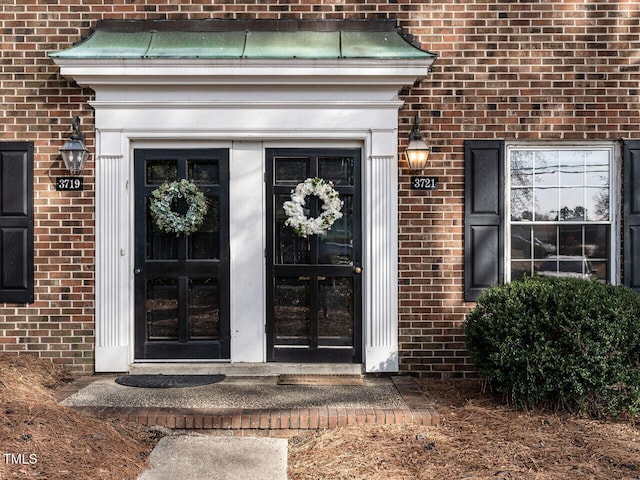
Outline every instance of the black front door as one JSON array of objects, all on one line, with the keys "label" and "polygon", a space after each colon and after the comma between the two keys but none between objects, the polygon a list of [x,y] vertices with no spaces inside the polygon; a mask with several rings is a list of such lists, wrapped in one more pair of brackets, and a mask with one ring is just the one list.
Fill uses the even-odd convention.
[{"label": "black front door", "polygon": [[[269,361],[360,363],[361,359],[361,278],[360,150],[298,149],[268,149],[267,156],[267,349]],[[316,177],[332,182],[343,203],[342,216],[327,233],[300,238],[290,226],[285,225],[287,218],[283,206],[298,183]],[[322,211],[322,201],[313,194],[306,197],[305,214],[308,218],[317,217]]]},{"label": "black front door", "polygon": [[[140,149],[134,153],[135,174],[135,359],[187,360],[192,359],[229,359],[230,353],[228,272],[229,258],[228,224],[228,149],[192,149],[178,150]],[[166,233],[158,228],[150,213],[150,198],[153,191],[162,185],[184,179],[194,182],[207,198],[208,210],[199,230],[189,235]],[[183,215],[188,210],[185,199],[175,199],[171,210]]]}]

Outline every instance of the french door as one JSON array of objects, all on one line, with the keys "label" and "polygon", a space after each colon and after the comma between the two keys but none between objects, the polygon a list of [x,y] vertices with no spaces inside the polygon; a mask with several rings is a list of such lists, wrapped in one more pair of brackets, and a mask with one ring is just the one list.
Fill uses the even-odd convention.
[{"label": "french door", "polygon": [[[135,359],[187,360],[192,359],[230,359],[229,311],[228,172],[228,149],[192,149],[178,150],[140,149],[134,151],[135,204]],[[203,223],[197,231],[189,235],[166,233],[158,228],[150,213],[150,198],[153,191],[162,185],[184,179],[192,181],[206,196],[208,207]],[[172,209],[183,216],[187,210],[186,199],[174,199]]]},{"label": "french door", "polygon": [[[361,309],[361,208],[360,185],[360,150],[300,149],[267,149],[267,360],[275,361],[360,363],[362,355],[361,338],[362,334]],[[332,182],[343,203],[342,216],[325,234],[300,237],[285,223],[287,219],[283,206],[298,183],[314,176]],[[317,196],[306,196],[305,215],[309,218],[319,216],[322,211],[322,202]]]}]

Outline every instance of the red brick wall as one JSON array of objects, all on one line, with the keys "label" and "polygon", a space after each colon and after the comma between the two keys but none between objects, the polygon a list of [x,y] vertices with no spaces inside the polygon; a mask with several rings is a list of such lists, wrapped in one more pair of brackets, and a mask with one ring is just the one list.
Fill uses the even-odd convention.
[{"label": "red brick wall", "polygon": [[453,0],[433,1],[373,0],[369,1],[223,0],[59,0],[22,0],[0,4],[0,33],[2,53],[0,139],[35,142],[35,224],[36,302],[26,306],[8,305],[0,306],[0,349],[30,351],[85,372],[92,370],[94,276],[93,157],[84,172],[84,192],[56,192],[51,179],[64,174],[57,151],[69,133],[72,115],[81,115],[89,146],[93,152],[91,94],[60,77],[57,67],[47,57],[48,52],[68,47],[101,18],[141,19],[250,18],[394,18],[426,48],[439,56],[428,79],[402,93],[406,103],[401,112],[401,148],[407,138],[413,116],[418,111],[425,139],[434,147],[429,175],[440,175],[441,189],[435,192],[413,192],[408,189],[408,176],[403,164],[400,173],[400,327],[401,369],[429,376],[461,376],[473,372],[465,352],[460,323],[470,306],[463,303],[463,139],[477,138],[605,140],[640,137],[640,72],[640,1],[555,1]]}]

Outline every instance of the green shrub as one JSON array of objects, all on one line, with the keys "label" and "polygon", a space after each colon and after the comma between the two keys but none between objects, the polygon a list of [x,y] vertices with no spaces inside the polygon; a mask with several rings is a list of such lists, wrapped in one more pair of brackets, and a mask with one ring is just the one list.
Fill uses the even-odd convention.
[{"label": "green shrub", "polygon": [[625,287],[607,285],[599,282],[570,278],[528,278],[508,284],[489,288],[481,295],[475,308],[467,317],[465,324],[466,341],[478,371],[495,391],[505,394],[510,402],[521,408],[547,406],[574,411],[583,411],[595,416],[626,413],[636,414],[640,411],[640,296]]}]

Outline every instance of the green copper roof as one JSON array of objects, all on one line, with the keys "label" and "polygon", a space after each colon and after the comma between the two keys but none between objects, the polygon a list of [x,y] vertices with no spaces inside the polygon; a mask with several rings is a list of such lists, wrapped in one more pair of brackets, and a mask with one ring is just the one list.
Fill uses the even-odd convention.
[{"label": "green copper roof", "polygon": [[431,53],[420,49],[404,39],[391,21],[278,21],[195,20],[191,21],[104,21],[99,23],[93,33],[84,41],[68,49],[51,53],[50,57],[64,59],[131,59],[194,58],[227,59],[239,58],[252,59],[285,59],[295,58],[318,59],[353,58],[384,59],[420,59],[436,57]]}]

